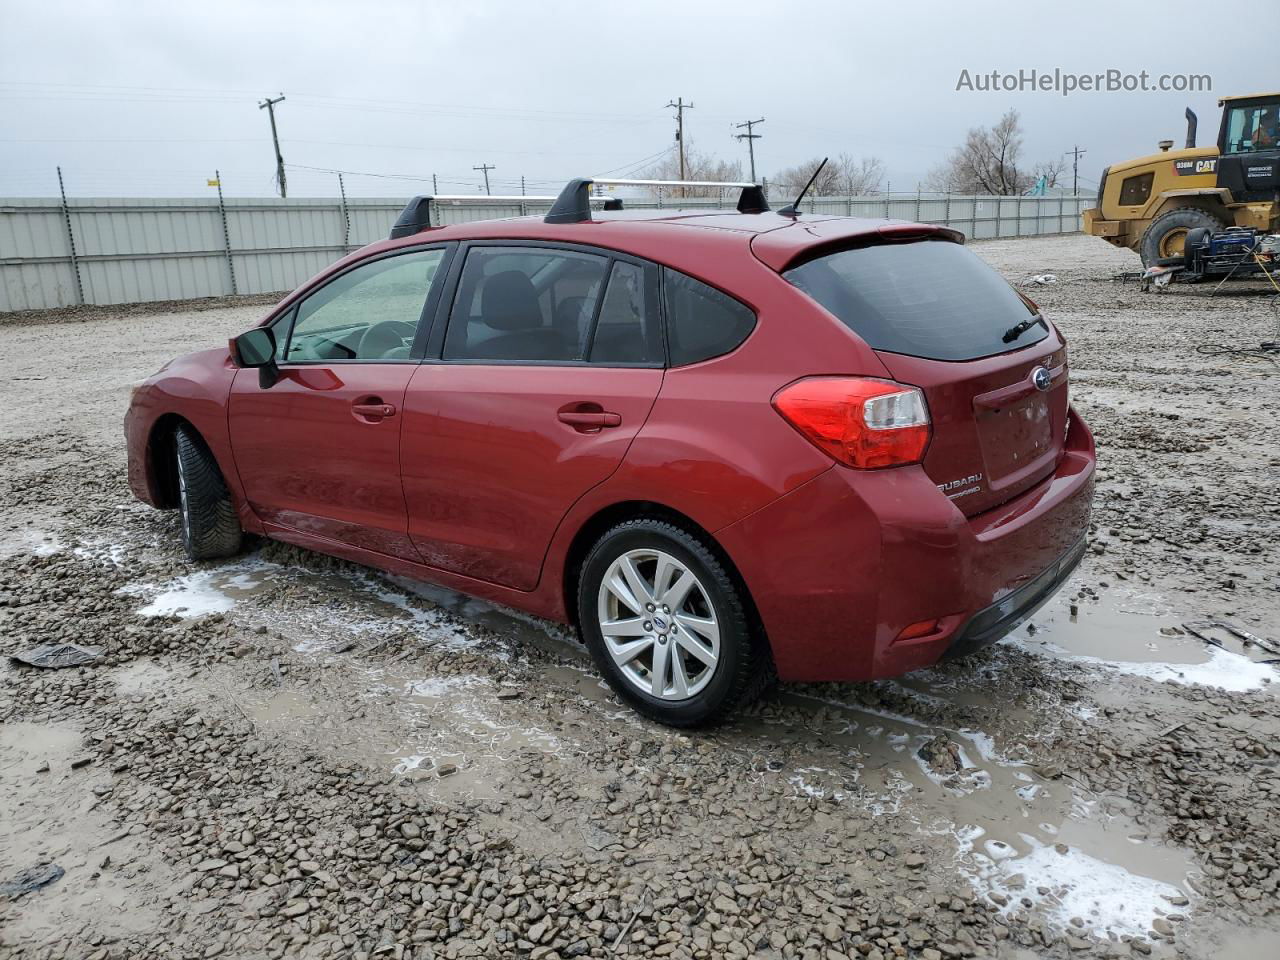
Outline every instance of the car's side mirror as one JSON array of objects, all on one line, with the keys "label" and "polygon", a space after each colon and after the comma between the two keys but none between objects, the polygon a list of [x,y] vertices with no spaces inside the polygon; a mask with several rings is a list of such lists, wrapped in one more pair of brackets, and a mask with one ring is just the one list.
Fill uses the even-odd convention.
[{"label": "car's side mirror", "polygon": [[279,378],[279,371],[275,359],[276,343],[273,331],[267,327],[258,327],[236,337],[232,341],[235,360],[239,366],[246,368],[257,368],[259,372],[259,384],[262,389],[269,389]]}]

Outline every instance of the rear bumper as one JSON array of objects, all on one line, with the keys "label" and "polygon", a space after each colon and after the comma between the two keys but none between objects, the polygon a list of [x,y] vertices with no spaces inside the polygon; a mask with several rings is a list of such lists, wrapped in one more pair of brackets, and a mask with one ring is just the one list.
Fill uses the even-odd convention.
[{"label": "rear bumper", "polygon": [[1088,541],[1082,537],[1069,551],[1032,581],[972,616],[952,636],[942,658],[949,659],[965,656],[997,642],[1034,614],[1042,605],[1050,599],[1072,574],[1083,558]]},{"label": "rear bumper", "polygon": [[[791,681],[857,681],[893,676],[931,665],[969,645],[993,642],[1031,613],[1059,587],[1078,559],[1088,529],[1095,465],[1093,439],[1074,411],[1069,414],[1066,449],[1054,473],[1029,491],[984,514],[966,518],[919,467],[880,471],[856,471],[837,466],[745,519],[716,533],[744,578],[767,632],[780,679]],[[933,633],[906,640],[898,639],[907,626],[937,619]]]}]

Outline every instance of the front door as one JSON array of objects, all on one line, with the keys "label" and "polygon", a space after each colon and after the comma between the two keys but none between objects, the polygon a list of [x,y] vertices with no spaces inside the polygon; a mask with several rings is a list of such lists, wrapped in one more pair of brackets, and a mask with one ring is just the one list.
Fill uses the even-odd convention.
[{"label": "front door", "polygon": [[544,555],[559,523],[576,500],[615,471],[650,412],[662,382],[664,353],[658,324],[656,267],[607,255],[540,246],[472,246],[459,273],[446,336],[437,359],[424,363],[413,376],[406,396],[401,455],[411,537],[425,563],[465,576],[527,591],[537,584]]},{"label": "front door", "polygon": [[234,379],[229,404],[229,427],[237,468],[248,502],[263,521],[296,531],[392,556],[418,559],[407,532],[407,514],[400,477],[399,450],[406,388],[419,363],[411,355],[445,249],[435,248],[379,258],[350,268],[311,293],[275,327],[280,378],[268,388],[260,387],[257,369],[240,370]]}]

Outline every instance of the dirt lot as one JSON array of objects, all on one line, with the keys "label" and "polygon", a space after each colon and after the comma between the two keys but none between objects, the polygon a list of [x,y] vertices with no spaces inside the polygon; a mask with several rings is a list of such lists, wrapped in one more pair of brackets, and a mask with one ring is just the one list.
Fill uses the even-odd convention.
[{"label": "dirt lot", "polygon": [[262,305],[87,311],[0,323],[0,504],[0,653],[60,639],[105,647],[98,665],[49,672],[0,664],[0,884],[35,864],[56,863],[66,875],[18,899],[0,897],[0,955],[16,957],[706,957],[891,958],[1186,957],[1248,960],[1280,956],[1280,748],[1275,655],[1212,627],[1213,646],[1183,631],[1183,623],[1224,619],[1280,647],[1280,365],[1248,357],[1197,354],[1197,344],[1275,340],[1276,309],[1258,297],[1207,297],[1203,286],[1152,294],[1110,279],[1137,259],[1079,235],[974,246],[1013,281],[1052,271],[1059,282],[1028,289],[1071,339],[1074,399],[1096,430],[1101,465],[1091,554],[1066,590],[1012,638],[973,659],[891,682],[784,688],[715,731],[686,735],[639,721],[603,689],[585,656],[562,630],[458,596],[270,543],[231,562],[190,566],[180,554],[176,517],[134,503],[125,487],[121,419],[130,384],[176,354],[249,327]]}]

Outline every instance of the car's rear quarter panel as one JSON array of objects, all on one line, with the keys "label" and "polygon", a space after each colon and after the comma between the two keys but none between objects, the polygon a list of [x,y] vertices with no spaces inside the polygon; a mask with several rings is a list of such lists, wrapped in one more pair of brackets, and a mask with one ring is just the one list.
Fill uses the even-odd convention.
[{"label": "car's rear quarter panel", "polygon": [[[986,514],[967,519],[918,466],[860,472],[839,465],[716,535],[742,571],[764,622],[780,678],[789,681],[859,681],[891,676],[936,663],[967,616],[993,603],[1046,569],[1088,531],[1094,467],[1093,441],[1083,422],[1073,416],[1067,451],[1055,474],[1019,497]],[[946,635],[921,642],[893,642],[904,626],[935,617],[945,617]]]}]

